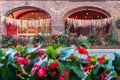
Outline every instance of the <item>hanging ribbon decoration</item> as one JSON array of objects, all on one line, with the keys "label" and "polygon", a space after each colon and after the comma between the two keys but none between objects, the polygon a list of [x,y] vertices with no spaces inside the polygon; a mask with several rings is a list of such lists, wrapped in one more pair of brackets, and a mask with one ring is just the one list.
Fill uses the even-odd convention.
[{"label": "hanging ribbon decoration", "polygon": [[68,25],[75,27],[73,28],[82,27],[92,26],[99,27],[103,27],[107,25],[107,22],[108,24],[111,20],[111,18],[100,19],[90,20],[83,20],[70,18],[67,18],[67,21]]},{"label": "hanging ribbon decoration", "polygon": [[[1,22],[1,23],[5,23],[7,28],[7,33],[10,34],[16,34],[17,35],[19,33],[23,33],[25,31],[26,34],[26,29],[28,29],[30,25],[31,26],[37,28],[39,25],[42,29],[43,31],[45,29],[46,32],[50,31],[47,29],[51,29],[49,28],[51,23],[51,22],[50,18],[43,19],[37,20],[23,20],[15,19],[7,17],[0,15],[1,19],[0,18]],[[40,33],[37,31],[36,29],[36,33]]]}]

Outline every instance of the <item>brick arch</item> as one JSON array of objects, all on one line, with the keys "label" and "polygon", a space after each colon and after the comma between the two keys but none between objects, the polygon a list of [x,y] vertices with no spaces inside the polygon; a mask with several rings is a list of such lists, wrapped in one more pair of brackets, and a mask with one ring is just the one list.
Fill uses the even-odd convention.
[{"label": "brick arch", "polygon": [[31,6],[24,6],[20,7],[14,8],[10,10],[7,12],[6,12],[5,16],[7,16],[13,12],[18,10],[27,9],[35,9],[43,12],[49,15],[50,19],[51,17],[51,15],[45,10],[37,7]]},{"label": "brick arch", "polygon": [[[104,15],[105,15],[105,18],[110,18],[111,16],[111,14],[105,10],[101,8],[97,7],[89,6],[85,6],[81,7],[74,8],[71,10],[67,11],[65,15],[64,16],[65,24],[64,22],[65,26],[67,23],[67,18],[71,18],[69,16],[75,13],[80,12],[87,10],[96,11],[94,12],[99,12]],[[85,30],[87,30],[85,29],[90,27],[87,27],[83,30]],[[74,34],[76,31],[73,31]],[[76,34],[79,36],[79,33]],[[66,28],[66,26],[64,27]],[[73,30],[72,28],[71,30]],[[84,29],[80,29],[82,30]],[[78,19],[78,18],[77,17],[77,19]],[[104,19],[104,18],[103,17],[103,19]],[[90,18],[90,20],[91,20],[91,19]],[[79,31],[79,30],[78,29],[78,31]]]},{"label": "brick arch", "polygon": [[[50,19],[51,19],[51,15],[49,14],[50,13],[45,10],[38,7],[30,6],[19,6],[21,7],[17,7],[10,10],[5,13],[5,16],[8,17],[8,15],[9,15],[13,12],[24,9],[34,9],[38,11],[40,11],[48,15]],[[33,12],[35,11],[33,10],[29,11],[27,11],[22,13],[16,17],[15,18],[15,19],[19,19],[19,17],[28,12],[34,11]],[[51,35],[51,21],[50,22],[50,32],[49,32]],[[7,30],[5,26],[5,28],[5,33]],[[6,24],[5,23],[5,25],[6,25]]]},{"label": "brick arch", "polygon": [[66,13],[65,14],[64,16],[65,18],[69,16],[70,15],[83,10],[90,10],[97,11],[102,13],[108,17],[111,17],[111,14],[107,11],[101,8],[90,6],[84,6],[82,7],[78,7],[71,10]]}]

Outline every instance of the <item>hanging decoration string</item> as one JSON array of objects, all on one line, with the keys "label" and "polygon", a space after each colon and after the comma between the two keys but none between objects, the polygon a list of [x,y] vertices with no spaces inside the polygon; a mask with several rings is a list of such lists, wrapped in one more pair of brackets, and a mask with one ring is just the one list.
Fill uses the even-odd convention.
[{"label": "hanging decoration string", "polygon": [[11,24],[16,25],[21,28],[25,28],[29,26],[35,26],[33,27],[41,26],[42,28],[47,25],[50,26],[50,18],[43,19],[37,20],[23,20],[15,19],[3,16],[1,16],[1,23],[5,23],[4,22],[8,24],[10,23]]},{"label": "hanging decoration string", "polygon": [[107,25],[107,23],[111,22],[112,19],[110,18],[101,19],[89,20],[83,20],[70,18],[67,18],[67,24],[71,26],[74,26],[74,28],[81,27],[87,27],[91,26],[100,27],[105,27],[103,26]]}]

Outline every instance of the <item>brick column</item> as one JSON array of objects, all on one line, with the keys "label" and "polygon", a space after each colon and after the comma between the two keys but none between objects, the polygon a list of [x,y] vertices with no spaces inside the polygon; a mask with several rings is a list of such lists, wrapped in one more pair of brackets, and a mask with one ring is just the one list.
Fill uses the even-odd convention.
[{"label": "brick column", "polygon": [[63,18],[61,17],[52,17],[51,20],[51,34],[64,34],[65,32],[65,22]]}]

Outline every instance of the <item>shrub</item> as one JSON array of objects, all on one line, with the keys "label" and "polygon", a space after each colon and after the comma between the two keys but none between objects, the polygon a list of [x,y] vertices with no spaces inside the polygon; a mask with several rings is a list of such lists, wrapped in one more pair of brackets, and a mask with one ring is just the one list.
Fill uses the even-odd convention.
[{"label": "shrub", "polygon": [[75,39],[75,43],[76,45],[80,45],[84,47],[85,48],[89,49],[90,47],[90,43],[88,42],[88,38],[85,36],[81,36],[83,37],[79,37]]}]

